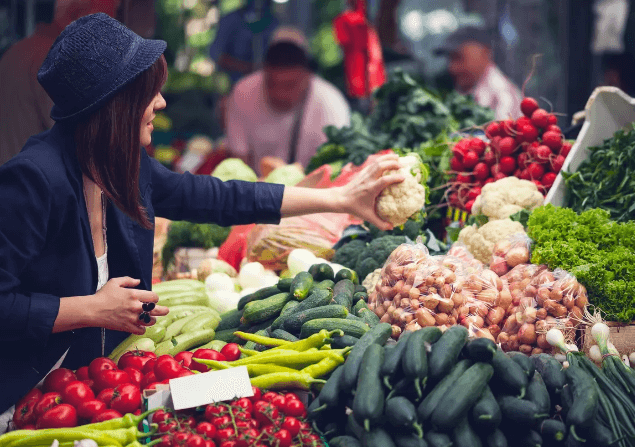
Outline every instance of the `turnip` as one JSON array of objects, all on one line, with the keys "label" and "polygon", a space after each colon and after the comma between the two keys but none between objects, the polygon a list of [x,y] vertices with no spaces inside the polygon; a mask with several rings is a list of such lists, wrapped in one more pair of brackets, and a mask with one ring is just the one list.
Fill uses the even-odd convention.
[{"label": "turnip", "polygon": [[465,169],[463,164],[460,159],[456,156],[454,156],[450,161],[450,165],[452,170],[455,171],[460,172],[464,170]]},{"label": "turnip", "polygon": [[479,138],[476,137],[471,139],[467,147],[468,149],[469,150],[474,151],[479,157],[483,155],[487,146],[487,145],[484,141]]},{"label": "turnip", "polygon": [[542,145],[535,149],[535,157],[534,157],[537,161],[541,163],[545,163],[548,162],[552,154],[552,152],[550,148],[545,145]]},{"label": "turnip", "polygon": [[468,150],[464,156],[463,159],[463,164],[466,170],[470,170],[470,169],[474,168],[479,161],[479,157],[476,152],[472,150]]},{"label": "turnip", "polygon": [[476,180],[482,181],[486,180],[489,175],[489,168],[487,164],[483,162],[479,162],[475,167],[474,165],[473,174]]},{"label": "turnip", "polygon": [[500,136],[501,131],[501,127],[499,123],[497,122],[492,122],[486,127],[485,132],[486,136],[491,140],[493,137]]},{"label": "turnip", "polygon": [[552,131],[548,131],[543,134],[542,139],[542,143],[547,146],[553,151],[558,152],[562,145],[562,134]]},{"label": "turnip", "polygon": [[571,143],[567,142],[564,142],[561,147],[559,153],[561,155],[566,158],[570,151],[572,147]]},{"label": "turnip", "polygon": [[496,162],[496,156],[492,149],[489,149],[484,153],[483,160],[485,164],[489,167],[493,166]]},{"label": "turnip", "polygon": [[498,153],[502,156],[507,156],[512,154],[515,150],[517,146],[516,142],[514,138],[508,137],[504,137],[500,142],[498,146]]},{"label": "turnip", "polygon": [[530,179],[535,180],[539,179],[543,176],[545,171],[543,166],[541,164],[537,163],[532,163],[527,167],[527,171],[530,177]]},{"label": "turnip", "polygon": [[548,124],[548,113],[543,109],[538,108],[540,109],[537,109],[532,113],[531,118],[532,124],[538,128],[546,128]]},{"label": "turnip", "polygon": [[557,155],[557,156],[551,158],[550,162],[552,170],[557,173],[561,170],[565,160],[565,157],[561,155]]},{"label": "turnip", "polygon": [[539,108],[539,105],[537,101],[533,98],[529,97],[525,97],[521,102],[521,103],[520,107],[523,114],[527,117],[531,117],[534,112]]},{"label": "turnip", "polygon": [[523,152],[518,155],[517,162],[518,166],[520,170],[526,169],[528,165],[529,155],[527,152]]},{"label": "turnip", "polygon": [[557,176],[557,174],[552,172],[547,172],[549,173],[545,173],[541,179],[541,183],[543,184],[545,188],[550,189],[553,184],[554,183]]},{"label": "turnip", "polygon": [[505,174],[512,174],[516,168],[516,162],[514,158],[509,156],[506,156],[502,157],[499,164],[500,168],[500,172],[502,172]]}]

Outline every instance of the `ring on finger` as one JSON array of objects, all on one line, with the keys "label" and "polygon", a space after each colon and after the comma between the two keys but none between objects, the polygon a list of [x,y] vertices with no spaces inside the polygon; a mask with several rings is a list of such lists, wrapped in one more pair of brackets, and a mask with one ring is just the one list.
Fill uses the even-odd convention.
[{"label": "ring on finger", "polygon": [[147,324],[151,321],[151,318],[148,312],[144,311],[142,311],[139,315],[138,319],[141,321],[142,321]]},{"label": "ring on finger", "polygon": [[155,307],[156,306],[155,303],[151,302],[144,302],[142,306],[143,311],[146,312],[151,312]]}]

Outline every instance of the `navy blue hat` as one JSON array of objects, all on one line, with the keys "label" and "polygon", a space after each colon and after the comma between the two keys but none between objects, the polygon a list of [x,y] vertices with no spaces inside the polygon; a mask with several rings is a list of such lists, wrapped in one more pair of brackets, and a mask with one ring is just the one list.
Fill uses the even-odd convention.
[{"label": "navy blue hat", "polygon": [[38,73],[37,79],[54,103],[50,117],[56,121],[80,119],[97,110],[127,84],[153,64],[162,54],[166,47],[166,41],[145,39],[139,36],[118,21],[103,13],[97,13],[80,18],[66,27],[53,44]]}]

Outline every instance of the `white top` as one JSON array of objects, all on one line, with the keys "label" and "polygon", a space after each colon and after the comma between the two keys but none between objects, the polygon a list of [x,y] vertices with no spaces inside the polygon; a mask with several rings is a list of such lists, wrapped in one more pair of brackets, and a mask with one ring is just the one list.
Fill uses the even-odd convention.
[{"label": "white top", "polygon": [[486,70],[484,74],[473,89],[467,93],[472,95],[477,103],[494,111],[496,120],[510,119],[517,119],[522,115],[520,104],[522,100],[522,95],[520,89],[509,80],[505,74],[497,67],[492,63]]},{"label": "white top", "polygon": [[108,267],[107,258],[108,249],[106,244],[104,254],[100,257],[96,257],[98,269],[98,282],[96,290],[98,291],[105,285],[109,278],[109,271]]},{"label": "white top", "polygon": [[[238,156],[247,156],[251,154],[256,167],[260,159],[265,156],[279,157],[286,162],[289,157],[289,149],[295,112],[278,113],[270,108],[266,101],[264,91],[264,74],[262,70],[242,79],[235,87],[228,103],[227,118],[227,136],[230,149]],[[309,94],[306,102],[298,141],[297,160],[302,166],[306,167],[319,146],[328,140],[323,131],[325,126],[332,125],[340,128],[350,125],[350,109],[342,93],[335,86],[313,74]]]}]

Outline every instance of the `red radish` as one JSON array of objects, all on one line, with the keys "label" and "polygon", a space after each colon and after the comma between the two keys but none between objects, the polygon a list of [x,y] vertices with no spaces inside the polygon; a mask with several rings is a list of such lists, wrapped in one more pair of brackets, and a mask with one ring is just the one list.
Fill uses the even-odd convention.
[{"label": "red radish", "polygon": [[548,117],[548,124],[551,125],[557,125],[558,119],[554,114],[549,114]]},{"label": "red radish", "polygon": [[550,172],[545,174],[544,174],[542,178],[541,177],[541,182],[544,186],[544,187],[548,189],[552,186],[555,181],[557,174],[553,173],[554,172]]},{"label": "red radish", "polygon": [[501,122],[501,135],[504,136],[514,137],[516,133],[515,130],[514,121],[510,119],[511,120],[505,120]]},{"label": "red radish", "polygon": [[498,173],[502,172],[500,163],[496,163],[498,164],[493,165],[490,170],[492,178],[493,177],[495,177]]},{"label": "red radish", "polygon": [[521,116],[523,117],[518,118],[515,123],[515,129],[519,130],[522,126],[529,124],[532,124],[531,119],[525,116]]},{"label": "red radish", "polygon": [[551,131],[543,133],[542,139],[542,143],[547,146],[553,151],[558,152],[562,145],[562,134]]},{"label": "red radish", "polygon": [[561,170],[565,160],[565,157],[561,155],[557,155],[557,156],[551,159],[551,163],[552,170],[556,173],[557,173]]},{"label": "red radish", "polygon": [[500,171],[508,175],[513,173],[516,168],[516,161],[513,157],[507,156],[501,158],[499,165],[500,167]]},{"label": "red radish", "polygon": [[525,152],[524,152],[520,154],[519,153],[517,160],[518,166],[521,170],[525,169],[528,165],[529,154]]},{"label": "red radish", "polygon": [[496,163],[496,156],[492,150],[487,150],[489,151],[486,151],[483,157],[483,160],[487,166],[491,167],[492,166]]},{"label": "red radish", "polygon": [[521,169],[516,169],[516,171],[514,171],[513,176],[519,178],[520,178],[522,171]]},{"label": "red radish", "polygon": [[498,153],[503,156],[507,156],[512,154],[515,150],[517,145],[516,146],[516,142],[513,138],[509,137],[505,137],[500,141],[498,149]]},{"label": "red radish", "polygon": [[538,190],[539,191],[544,195],[546,190],[545,189],[544,185],[538,180],[532,180],[533,183],[537,186]]},{"label": "red radish", "polygon": [[466,173],[459,173],[456,178],[456,182],[460,184],[468,184],[472,183],[472,176]]},{"label": "red radish", "polygon": [[487,164],[482,162],[480,162],[475,166],[473,170],[473,174],[476,180],[482,181],[486,179],[489,175],[489,168]]},{"label": "red radish", "polygon": [[528,169],[523,169],[519,178],[525,180],[530,180],[531,178],[530,174]]},{"label": "red radish", "polygon": [[451,169],[454,171],[460,172],[464,170],[464,166],[457,156],[455,156],[451,159],[450,163]]},{"label": "red radish", "polygon": [[533,98],[529,97],[525,97],[521,102],[521,103],[520,107],[523,114],[527,117],[531,117],[535,110],[539,109],[539,105],[537,101]]},{"label": "red radish", "polygon": [[567,142],[564,142],[561,146],[559,154],[566,158],[570,151],[572,147],[571,143]]},{"label": "red radish", "polygon": [[528,154],[530,160],[533,160],[537,158],[537,150],[540,146],[539,144],[537,145],[530,145],[526,153]]},{"label": "red radish", "polygon": [[531,163],[527,169],[528,174],[529,172],[530,179],[535,180],[539,179],[543,176],[545,172],[544,168],[541,164],[535,163]]},{"label": "red radish", "polygon": [[457,193],[451,193],[448,199],[450,204],[454,206],[457,206],[459,203],[459,197]]},{"label": "red radish", "polygon": [[552,154],[551,149],[544,145],[540,145],[536,150],[536,154],[534,158],[540,163],[544,163],[548,162]]},{"label": "red radish", "polygon": [[472,208],[474,204],[475,200],[469,200],[465,205],[465,209],[469,212],[471,213]]},{"label": "red radish", "polygon": [[496,136],[500,136],[501,131],[501,127],[499,123],[497,122],[492,122],[486,127],[485,132],[486,136],[491,140],[492,138]]},{"label": "red radish", "polygon": [[468,192],[468,199],[473,200],[475,200],[481,193],[481,188],[479,187],[472,187]]},{"label": "red radish", "polygon": [[499,172],[494,176],[494,180],[496,181],[507,177],[508,176],[501,172]]},{"label": "red radish", "polygon": [[484,183],[484,185],[485,185],[495,182],[495,179],[491,177],[487,179]]},{"label": "red radish", "polygon": [[474,151],[470,150],[468,150],[463,159],[463,164],[466,170],[470,170],[476,166],[476,165],[479,161],[479,156]]},{"label": "red radish", "polygon": [[522,132],[522,140],[526,142],[531,143],[535,141],[538,137],[539,133],[537,128],[531,124],[525,124],[527,125],[523,125],[520,129],[521,134]]},{"label": "red radish", "polygon": [[548,124],[548,113],[543,109],[538,108],[534,111],[531,116],[532,123],[535,127],[540,128],[546,128]]},{"label": "red radish", "polygon": [[457,143],[456,143],[454,147],[453,146],[452,151],[455,157],[456,157],[461,161],[462,161],[464,156],[467,151],[466,145],[461,141]]},{"label": "red radish", "polygon": [[561,128],[558,126],[553,124],[549,124],[545,130],[546,132],[551,131],[559,133],[562,133]]},{"label": "red radish", "polygon": [[487,145],[484,141],[479,138],[473,138],[469,143],[467,147],[470,150],[474,151],[479,157],[483,155],[487,146]]}]

